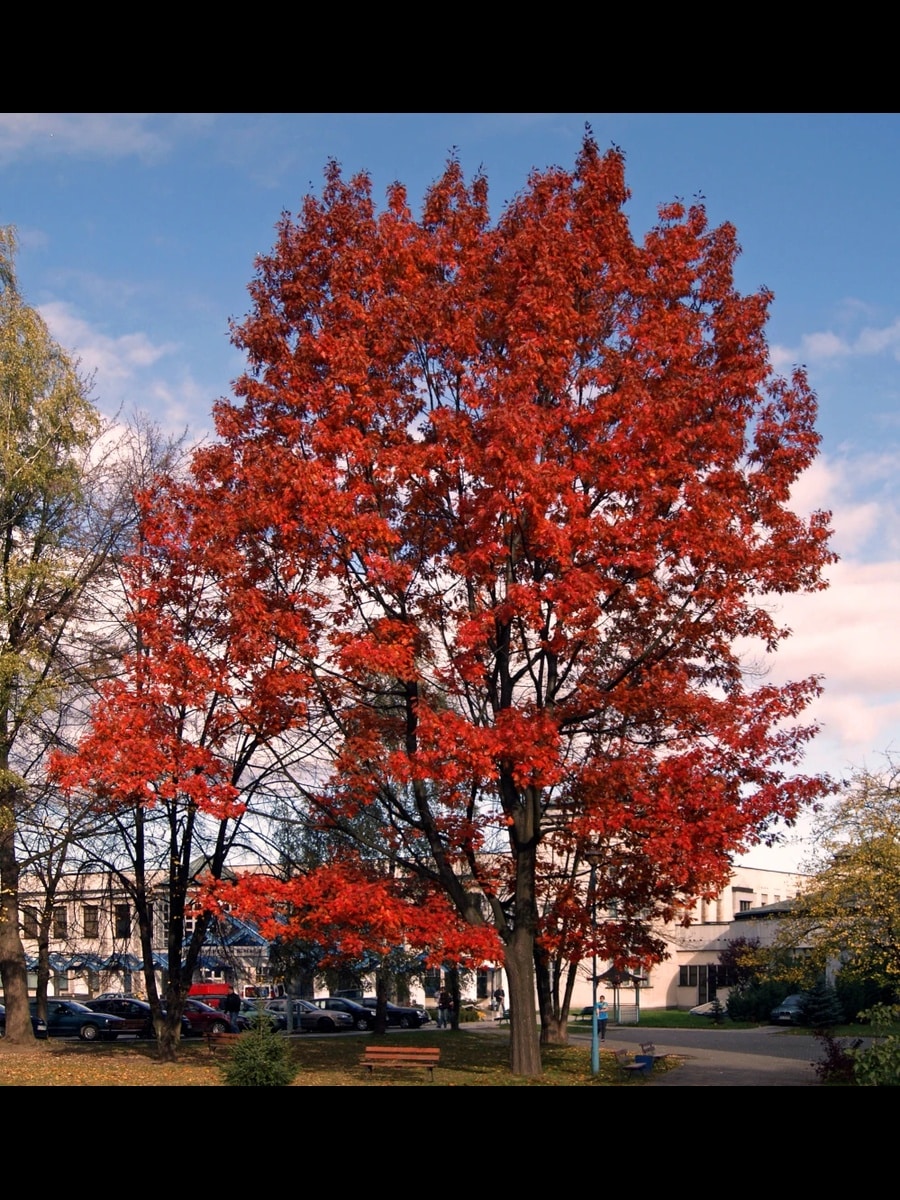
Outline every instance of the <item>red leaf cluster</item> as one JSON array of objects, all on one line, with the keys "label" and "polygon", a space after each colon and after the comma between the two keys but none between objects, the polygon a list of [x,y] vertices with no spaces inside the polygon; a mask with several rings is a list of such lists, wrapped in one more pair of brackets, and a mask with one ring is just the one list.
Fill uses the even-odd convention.
[{"label": "red leaf cluster", "polygon": [[427,965],[440,966],[452,963],[471,967],[503,956],[496,930],[486,925],[476,928],[463,922],[442,893],[427,890],[414,880],[380,876],[360,861],[346,860],[325,865],[286,881],[266,875],[247,875],[233,883],[211,883],[205,893],[206,903],[219,910],[225,904],[228,910],[256,922],[264,936],[274,941],[314,943],[320,949],[322,967],[350,966],[366,956],[387,958],[399,948],[422,956]]}]

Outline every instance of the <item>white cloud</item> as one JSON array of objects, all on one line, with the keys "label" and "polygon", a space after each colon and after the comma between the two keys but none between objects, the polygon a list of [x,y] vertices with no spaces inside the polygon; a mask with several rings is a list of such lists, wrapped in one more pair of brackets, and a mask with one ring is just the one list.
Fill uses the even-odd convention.
[{"label": "white cloud", "polygon": [[894,485],[900,466],[896,454],[885,453],[841,459],[820,458],[798,482],[792,494],[792,506],[802,513],[821,508],[832,510],[833,546],[842,558],[826,570],[830,586],[820,593],[783,596],[774,607],[777,621],[793,631],[768,663],[768,679],[776,683],[820,674],[824,680],[824,693],[808,709],[808,718],[821,724],[821,732],[808,749],[803,769],[840,777],[897,742],[900,731],[900,640],[897,636],[897,615],[900,610],[900,523]]},{"label": "white cloud", "polygon": [[[143,331],[112,336],[98,330],[73,312],[65,303],[56,302],[40,307],[40,311],[55,339],[78,361],[81,373],[92,380],[95,402],[109,416],[122,409],[144,411],[166,431],[180,435],[190,426],[198,411],[208,409],[208,398],[190,378],[177,385],[162,376],[158,369],[180,349],[176,343],[154,343]],[[174,362],[169,370],[183,370],[183,364]]]},{"label": "white cloud", "polygon": [[63,155],[81,158],[135,157],[145,161],[159,160],[170,150],[174,136],[182,131],[195,132],[208,128],[216,114],[90,113],[2,113],[0,117],[0,162],[9,162],[26,155],[54,156]]},{"label": "white cloud", "polygon": [[41,305],[39,310],[55,339],[80,361],[84,373],[95,373],[99,382],[119,381],[131,378],[135,372],[150,366],[177,349],[176,343],[154,345],[144,333],[127,334],[114,337],[101,333],[73,312],[64,301]]},{"label": "white cloud", "polygon": [[777,345],[771,347],[771,361],[777,370],[784,371],[797,362],[820,365],[852,357],[865,357],[891,353],[895,359],[900,360],[900,318],[896,318],[890,325],[882,327],[865,327],[853,336],[843,336],[831,331],[822,331],[803,335],[799,345],[793,348]]},{"label": "white cloud", "polygon": [[861,563],[848,559],[834,565],[830,570],[830,587],[821,593],[784,597],[777,617],[792,629],[792,636],[780,649],[773,664],[773,675],[780,678],[791,678],[820,672],[827,677],[829,692],[849,697],[865,695],[874,701],[900,693],[900,640],[896,636],[897,614],[900,609],[900,561]]},{"label": "white cloud", "polygon": [[792,507],[803,514],[818,510],[831,510],[833,532],[832,547],[841,557],[859,560],[872,557],[866,552],[877,547],[880,557],[895,552],[900,556],[900,513],[895,482],[900,472],[900,457],[895,450],[840,458],[820,456],[795,484],[791,494]]}]

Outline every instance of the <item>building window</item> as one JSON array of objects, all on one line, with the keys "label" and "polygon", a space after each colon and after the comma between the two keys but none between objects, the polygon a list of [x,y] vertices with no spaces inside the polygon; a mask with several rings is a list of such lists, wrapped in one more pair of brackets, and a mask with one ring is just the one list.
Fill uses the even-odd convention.
[{"label": "building window", "polygon": [[53,916],[53,937],[59,939],[65,939],[68,935],[68,919],[67,910],[65,906],[54,907]]},{"label": "building window", "polygon": [[699,965],[680,966],[679,971],[679,987],[689,987],[698,989],[698,1003],[704,1003],[714,998],[718,986],[723,986],[716,964],[697,964]]},{"label": "building window", "polygon": [[429,969],[424,973],[423,984],[426,996],[434,996],[438,994],[441,988],[441,974],[440,969]]},{"label": "building window", "polygon": [[33,908],[25,908],[23,911],[23,932],[25,937],[30,938],[37,938],[39,934],[38,912]]},{"label": "building window", "polygon": [[752,902],[747,900],[740,900],[739,903],[739,912],[749,911],[752,906]]},{"label": "building window", "polygon": [[131,919],[130,906],[127,904],[117,904],[115,907],[115,937],[125,939],[130,938],[131,932]]},{"label": "building window", "polygon": [[94,939],[99,938],[99,907],[84,905],[82,912],[84,937]]},{"label": "building window", "polygon": [[160,939],[163,943],[167,940],[169,932],[170,918],[170,911],[168,899],[159,896],[153,903],[153,911],[158,917],[157,927],[156,931]]}]

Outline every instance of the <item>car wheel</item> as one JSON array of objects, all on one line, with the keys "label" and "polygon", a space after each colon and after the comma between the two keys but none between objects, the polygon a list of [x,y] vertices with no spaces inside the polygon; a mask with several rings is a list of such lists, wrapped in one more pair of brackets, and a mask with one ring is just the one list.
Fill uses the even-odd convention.
[{"label": "car wheel", "polygon": [[329,1018],[323,1018],[318,1019],[317,1026],[318,1031],[334,1031],[335,1025],[333,1021]]},{"label": "car wheel", "polygon": [[405,1029],[411,1027],[411,1021],[409,1017],[404,1015],[400,1017],[399,1024],[400,1027]]},{"label": "car wheel", "polygon": [[223,1021],[216,1021],[212,1024],[211,1031],[212,1033],[219,1034],[228,1032],[228,1027]]},{"label": "car wheel", "polygon": [[354,1026],[359,1031],[364,1031],[370,1029],[370,1022],[368,1018],[360,1016],[355,1019]]},{"label": "car wheel", "polygon": [[80,1030],[79,1035],[82,1040],[90,1041],[97,1040],[99,1033],[98,1026],[91,1024],[84,1024]]}]

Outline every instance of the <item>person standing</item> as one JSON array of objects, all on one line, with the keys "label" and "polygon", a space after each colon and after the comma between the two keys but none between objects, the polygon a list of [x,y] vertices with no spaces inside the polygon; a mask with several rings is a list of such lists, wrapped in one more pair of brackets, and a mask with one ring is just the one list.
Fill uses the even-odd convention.
[{"label": "person standing", "polygon": [[599,1037],[601,1042],[605,1041],[608,1019],[608,1006],[605,995],[601,995],[598,999],[597,1004],[597,1020]]},{"label": "person standing", "polygon": [[444,987],[440,992],[438,998],[438,1013],[437,1028],[450,1028],[453,1001],[449,991]]},{"label": "person standing", "polygon": [[220,1007],[227,1017],[232,1027],[232,1031],[237,1031],[236,1018],[240,1011],[241,1007],[241,1001],[240,997],[232,986],[229,990],[228,994],[222,999]]}]

